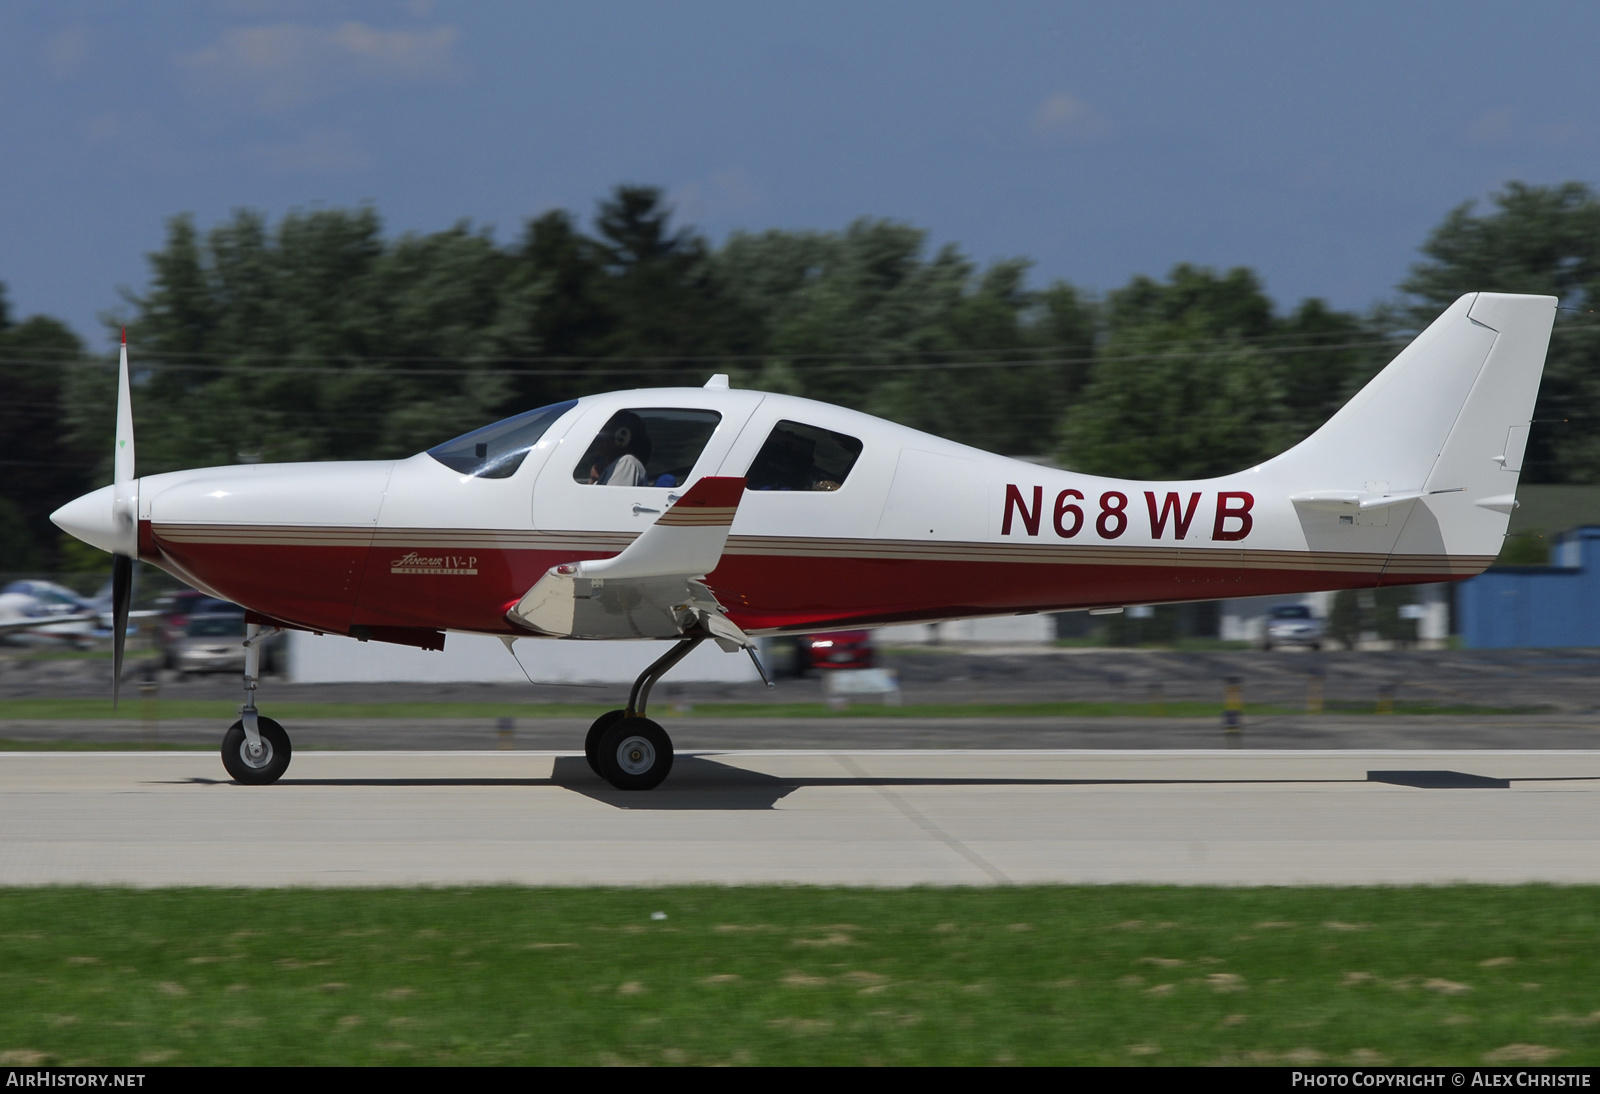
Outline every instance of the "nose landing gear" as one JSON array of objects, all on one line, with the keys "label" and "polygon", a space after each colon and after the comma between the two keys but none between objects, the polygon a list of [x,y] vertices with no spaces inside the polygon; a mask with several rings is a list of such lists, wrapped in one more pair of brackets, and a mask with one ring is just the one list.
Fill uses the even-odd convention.
[{"label": "nose landing gear", "polygon": [[226,731],[222,744],[221,756],[224,767],[236,782],[255,785],[272,783],[278,780],[288,768],[291,757],[291,745],[287,734],[276,720],[257,715],[257,740],[249,740],[243,719],[237,721]]},{"label": "nose landing gear", "polygon": [[260,668],[260,643],[278,632],[277,627],[265,632],[256,624],[248,624],[244,646],[246,651],[244,677],[245,702],[240,710],[241,717],[225,733],[221,749],[221,759],[226,772],[237,782],[250,785],[261,785],[276,782],[288,768],[292,753],[289,737],[280,724],[274,720],[260,715],[254,702]]}]

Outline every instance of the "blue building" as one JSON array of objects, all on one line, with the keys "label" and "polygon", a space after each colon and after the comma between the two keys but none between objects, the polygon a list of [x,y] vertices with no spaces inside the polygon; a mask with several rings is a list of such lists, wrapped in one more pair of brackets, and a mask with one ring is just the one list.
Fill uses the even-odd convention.
[{"label": "blue building", "polygon": [[1586,525],[1561,534],[1553,543],[1548,566],[1497,567],[1458,585],[1456,593],[1456,627],[1465,647],[1475,648],[1600,646],[1600,527]]}]

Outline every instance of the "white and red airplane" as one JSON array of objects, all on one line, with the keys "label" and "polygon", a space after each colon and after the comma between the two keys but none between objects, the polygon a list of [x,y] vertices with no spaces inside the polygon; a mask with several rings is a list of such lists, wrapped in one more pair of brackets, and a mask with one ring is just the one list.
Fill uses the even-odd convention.
[{"label": "white and red airplane", "polygon": [[667,734],[645,715],[651,686],[701,641],[753,653],[756,634],[1455,580],[1483,571],[1501,550],[1555,314],[1555,297],[1475,293],[1461,297],[1320,429],[1287,452],[1237,474],[1196,481],[1138,482],[1037,467],[817,401],[732,388],[718,375],[703,387],[621,391],[534,409],[400,460],[216,467],[136,478],[126,341],[121,354],[114,483],[63,506],[51,519],[76,537],[115,554],[116,674],[135,557],[248,610],[246,703],[222,742],[223,765],[240,783],[272,783],[290,763],[290,738],[254,705],[259,639],[277,627],[441,649],[448,631],[515,638],[676,640],[676,644],[636,681],[627,708],[600,717],[585,740],[591,766],[619,789],[650,789],[668,775],[674,754]]}]

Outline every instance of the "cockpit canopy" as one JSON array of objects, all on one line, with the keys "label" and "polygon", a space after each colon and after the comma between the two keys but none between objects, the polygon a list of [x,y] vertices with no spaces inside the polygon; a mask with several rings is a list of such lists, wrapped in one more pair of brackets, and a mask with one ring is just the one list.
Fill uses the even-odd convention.
[{"label": "cockpit canopy", "polygon": [[469,476],[492,479],[508,478],[516,472],[528,453],[553,423],[578,403],[572,400],[528,411],[470,432],[427,450],[427,454],[458,473]]}]

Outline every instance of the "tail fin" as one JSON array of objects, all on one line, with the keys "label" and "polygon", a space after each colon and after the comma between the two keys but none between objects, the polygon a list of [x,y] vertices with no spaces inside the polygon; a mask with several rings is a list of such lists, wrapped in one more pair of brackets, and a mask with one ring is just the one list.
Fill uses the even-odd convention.
[{"label": "tail fin", "polygon": [[1493,558],[1499,552],[1511,509],[1555,315],[1556,297],[1484,293],[1463,295],[1310,438],[1260,467],[1296,484],[1296,506],[1366,510],[1425,499],[1425,505],[1413,507],[1393,548],[1394,555],[1439,554]]}]

